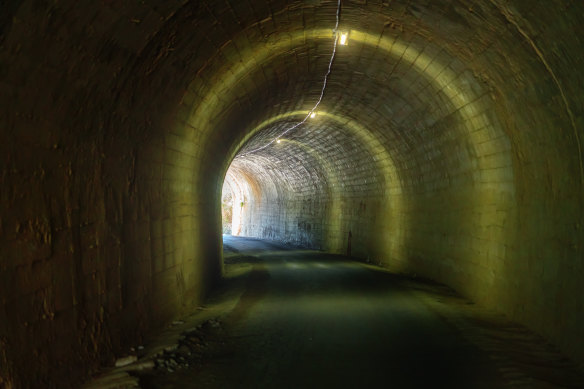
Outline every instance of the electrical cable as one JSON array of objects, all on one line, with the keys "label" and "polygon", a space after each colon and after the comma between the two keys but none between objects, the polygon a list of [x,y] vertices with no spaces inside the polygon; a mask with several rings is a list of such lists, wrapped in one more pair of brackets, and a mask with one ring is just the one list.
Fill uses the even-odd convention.
[{"label": "electrical cable", "polygon": [[305,123],[316,110],[322,101],[327,86],[328,78],[330,74],[332,69],[332,65],[336,54],[338,39],[338,35],[337,33],[339,24],[341,7],[341,0],[338,0],[337,10],[336,15],[336,22],[334,30],[334,42],[333,49],[326,74],[325,73],[323,85],[321,91],[320,96],[316,103],[313,107],[304,118],[303,120],[279,134],[279,135],[263,146],[257,148],[241,154],[241,156],[245,156],[252,153],[262,150],[266,148],[272,144],[277,141],[283,136]]}]

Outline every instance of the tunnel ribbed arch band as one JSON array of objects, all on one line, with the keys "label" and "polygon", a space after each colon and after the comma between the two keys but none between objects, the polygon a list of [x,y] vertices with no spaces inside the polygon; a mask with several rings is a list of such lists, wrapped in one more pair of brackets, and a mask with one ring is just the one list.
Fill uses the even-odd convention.
[{"label": "tunnel ribbed arch band", "polygon": [[262,150],[266,148],[278,140],[278,139],[297,128],[305,123],[311,115],[315,112],[322,101],[327,86],[328,78],[331,72],[334,59],[335,58],[338,41],[338,34],[337,34],[340,18],[341,4],[341,0],[338,0],[336,15],[336,22],[335,27],[333,30],[334,36],[334,40],[332,53],[329,62],[326,74],[325,73],[323,84],[320,95],[317,101],[313,107],[305,116],[302,121],[288,128],[281,133],[266,144],[262,146],[247,152],[240,156],[245,156]]}]

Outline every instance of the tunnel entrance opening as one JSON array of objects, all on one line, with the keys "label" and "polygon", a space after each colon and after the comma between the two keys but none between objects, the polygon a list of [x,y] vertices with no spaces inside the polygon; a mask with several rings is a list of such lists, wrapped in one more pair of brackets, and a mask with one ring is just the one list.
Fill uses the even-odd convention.
[{"label": "tunnel entrance opening", "polygon": [[222,192],[222,200],[221,204],[222,212],[222,233],[227,235],[231,235],[232,231],[233,215],[233,199],[232,192],[227,188],[229,190]]},{"label": "tunnel entrance opening", "polygon": [[223,184],[221,201],[222,225],[222,234],[229,235],[239,236],[242,232],[244,217],[247,213],[248,204],[250,199],[249,188],[247,181],[242,175],[238,174],[230,168],[227,173]]}]

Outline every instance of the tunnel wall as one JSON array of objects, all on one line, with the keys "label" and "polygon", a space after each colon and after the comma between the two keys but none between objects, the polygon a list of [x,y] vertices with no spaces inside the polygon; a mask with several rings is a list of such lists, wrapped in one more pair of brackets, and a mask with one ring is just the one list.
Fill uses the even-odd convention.
[{"label": "tunnel wall", "polygon": [[0,388],[74,388],[99,366],[112,365],[115,358],[126,355],[144,340],[146,335],[200,302],[209,286],[220,273],[219,213],[216,204],[221,186],[199,185],[192,164],[198,144],[183,133],[167,133],[168,128],[176,128],[173,116],[183,94],[181,75],[173,68],[157,67],[170,32],[161,28],[181,3],[162,1],[140,6],[111,2],[94,3],[27,1],[13,7],[14,14],[2,19],[0,58],[0,104],[1,216],[0,233]]},{"label": "tunnel wall", "polygon": [[[504,57],[491,51],[484,52],[492,66],[487,74],[493,89],[499,115],[502,119],[511,142],[515,174],[514,185],[518,203],[506,222],[511,224],[505,234],[505,260],[502,268],[501,287],[494,290],[490,306],[500,306],[503,311],[540,332],[580,361],[584,361],[584,343],[573,341],[584,337],[584,329],[580,324],[584,318],[584,299],[574,297],[583,290],[578,280],[584,269],[581,243],[584,236],[581,226],[584,215],[584,177],[582,168],[583,104],[584,89],[574,86],[582,76],[578,70],[582,68],[584,59],[581,54],[582,40],[570,38],[581,18],[583,9],[567,2],[551,9],[544,7],[533,8],[529,2],[525,1],[510,5],[497,4],[505,24],[512,26],[521,43],[522,55]],[[500,39],[500,52],[517,53],[518,47],[516,39]]]},{"label": "tunnel wall", "polygon": [[[575,122],[582,116],[581,91],[573,89],[577,69],[582,67],[582,57],[574,54],[583,42],[569,38],[581,11],[565,3],[565,8],[534,7],[530,2],[516,2],[512,5],[496,3],[491,26],[499,36],[489,42],[488,33],[477,27],[475,38],[458,35],[457,44],[475,50],[459,53],[459,57],[483,83],[489,93],[484,97],[493,104],[481,104],[485,111],[471,120],[471,129],[476,121],[490,123],[469,155],[468,164],[474,167],[471,179],[461,168],[463,164],[455,159],[464,140],[452,142],[444,158],[434,161],[426,156],[432,150],[425,150],[407,166],[418,165],[412,175],[421,182],[404,186],[408,204],[404,217],[407,269],[447,283],[476,301],[506,313],[546,336],[575,358],[582,360],[584,345],[573,340],[582,338],[582,299],[573,295],[581,293],[576,281],[584,266],[578,242],[582,240],[582,193],[581,146],[582,126]],[[497,126],[503,129],[500,134],[492,133]]]},{"label": "tunnel wall", "polygon": [[330,119],[324,114],[316,121],[323,128],[303,137],[311,140],[282,139],[269,156],[237,158],[231,165],[228,173],[249,187],[254,187],[248,202],[243,208],[245,216],[241,235],[276,240],[306,247],[344,254],[348,253],[349,232],[351,232],[351,253],[365,258],[369,253],[368,249],[376,227],[385,219],[382,215],[384,202],[379,193],[385,185],[384,177],[376,170],[379,166],[371,154],[355,134],[333,127],[326,126]]},{"label": "tunnel wall", "polygon": [[[96,3],[29,1],[6,3],[0,18],[0,159],[2,163],[0,197],[0,387],[72,387],[100,364],[108,364],[140,342],[146,334],[201,300],[220,269],[220,182],[232,158],[262,120],[292,111],[307,111],[318,96],[328,56],[335,2],[275,2],[249,7],[243,2],[152,1],[144,4],[107,1]],[[310,128],[317,136],[309,147],[322,152],[323,163],[301,147],[268,162],[275,166],[305,166],[305,171],[290,168],[291,185],[270,176],[273,186],[257,204],[251,234],[306,244],[333,252],[346,252],[348,231],[353,231],[352,254],[399,271],[419,274],[445,282],[487,307],[500,310],[548,337],[574,359],[584,361],[582,278],[584,272],[581,146],[583,122],[582,41],[578,34],[583,8],[579,2],[558,1],[554,8],[527,0],[471,2],[460,1],[439,5],[422,2],[344,2],[343,20],[355,32],[372,31],[360,41],[352,35],[349,55],[338,56],[323,110],[343,118]],[[353,135],[330,140],[327,131]],[[311,224],[310,234],[298,229],[304,220]],[[263,232],[267,223],[274,226],[278,234]]]}]

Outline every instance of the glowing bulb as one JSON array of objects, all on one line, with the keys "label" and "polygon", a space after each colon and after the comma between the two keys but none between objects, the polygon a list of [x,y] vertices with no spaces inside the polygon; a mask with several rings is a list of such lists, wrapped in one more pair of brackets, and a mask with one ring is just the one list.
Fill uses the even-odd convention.
[{"label": "glowing bulb", "polygon": [[278,144],[282,142],[281,141],[279,138],[277,141]]},{"label": "glowing bulb", "polygon": [[310,115],[310,118],[315,118],[316,116],[316,112],[312,112]]},{"label": "glowing bulb", "polygon": [[341,33],[339,41],[340,46],[341,45],[346,45],[347,43],[348,37],[348,33]]}]

